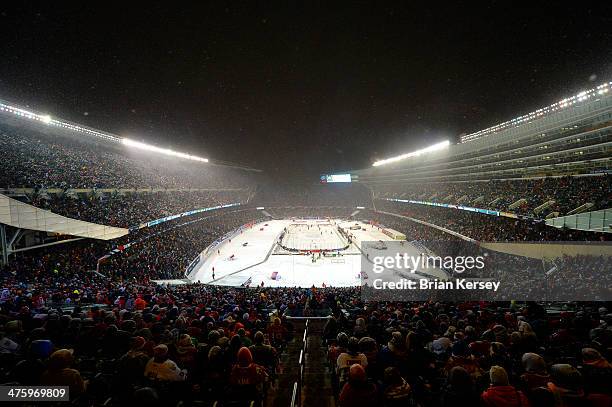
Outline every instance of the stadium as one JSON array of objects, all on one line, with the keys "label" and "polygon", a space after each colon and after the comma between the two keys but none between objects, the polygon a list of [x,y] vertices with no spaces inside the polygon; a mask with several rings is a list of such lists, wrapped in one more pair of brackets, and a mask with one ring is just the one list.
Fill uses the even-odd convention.
[{"label": "stadium", "polygon": [[[530,112],[520,109],[497,124],[430,143],[419,140],[418,148],[371,160],[370,164],[344,169],[320,167],[319,175],[284,181],[249,161],[237,161],[222,154],[208,156],[176,139],[171,144],[124,135],[100,127],[31,107],[28,101],[0,98],[0,401],[29,405],[120,406],[371,406],[612,406],[612,352],[612,245],[612,82],[600,81],[581,91],[550,101]],[[261,150],[278,148],[262,142]]]}]

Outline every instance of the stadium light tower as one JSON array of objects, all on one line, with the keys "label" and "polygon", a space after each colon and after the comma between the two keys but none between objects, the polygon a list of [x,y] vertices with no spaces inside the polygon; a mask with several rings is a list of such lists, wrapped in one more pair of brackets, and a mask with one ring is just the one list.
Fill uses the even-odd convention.
[{"label": "stadium light tower", "polygon": [[204,158],[184,153],[179,152],[169,149],[167,149],[125,138],[122,138],[121,141],[124,145],[131,147],[163,154],[167,155],[195,161],[205,162],[209,162],[208,158]]},{"label": "stadium light tower", "polygon": [[385,159],[374,162],[372,166],[379,166],[403,160],[409,158],[419,156],[423,154],[441,150],[449,147],[451,141],[445,140],[445,141],[438,143],[416,151]]}]

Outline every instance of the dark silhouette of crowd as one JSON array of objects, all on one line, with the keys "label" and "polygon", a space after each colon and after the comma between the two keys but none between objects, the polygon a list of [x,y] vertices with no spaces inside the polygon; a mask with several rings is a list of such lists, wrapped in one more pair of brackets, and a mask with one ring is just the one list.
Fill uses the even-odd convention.
[{"label": "dark silhouette of crowd", "polygon": [[63,190],[78,188],[90,189],[95,188],[209,188],[248,187],[253,184],[253,172],[170,157],[146,151],[132,149],[121,144],[80,135],[50,135],[25,128],[15,129],[2,124],[0,128],[0,188],[58,188]]},{"label": "dark silhouette of crowd", "polygon": [[496,216],[456,209],[417,204],[379,200],[377,204],[377,209],[403,215],[448,229],[473,239],[486,242],[522,242],[569,241],[608,241],[608,233],[591,232],[565,228],[558,228],[547,226],[544,222],[525,219],[518,219],[501,216]]},{"label": "dark silhouette of crowd", "polygon": [[[612,177],[608,174],[592,174],[587,176],[569,176],[537,178],[448,183],[441,182],[384,186],[376,188],[378,197],[383,198],[397,198],[439,203],[454,204],[508,212],[536,217],[542,219],[551,214],[562,216],[584,204],[592,204],[589,210],[605,209],[609,208],[612,188]],[[535,209],[549,201],[549,205],[535,213]],[[513,209],[509,207],[522,199]]]},{"label": "dark silhouette of crowd", "polygon": [[374,405],[395,406],[403,405],[440,406],[468,405],[473,406],[604,406],[612,402],[609,382],[612,377],[612,366],[608,362],[611,336],[609,326],[612,316],[605,307],[598,307],[596,303],[580,305],[573,309],[548,310],[536,303],[529,303],[519,307],[511,304],[459,303],[357,303],[330,318],[323,334],[328,344],[328,358],[340,406],[348,407]]},{"label": "dark silhouette of crowd", "polygon": [[372,199],[370,190],[362,184],[356,183],[346,183],[323,184],[297,182],[290,184],[267,184],[260,186],[254,199],[254,203],[258,206],[281,207],[339,207],[350,208],[361,207],[372,208]]},{"label": "dark silhouette of crowd", "polygon": [[111,226],[122,227],[130,227],[137,226],[141,223],[189,211],[229,204],[242,203],[246,201],[247,191],[175,191],[167,192],[134,193],[129,195],[111,194],[102,194],[98,196],[89,193],[82,196],[64,196],[36,195],[28,203],[46,210],[75,219]]}]

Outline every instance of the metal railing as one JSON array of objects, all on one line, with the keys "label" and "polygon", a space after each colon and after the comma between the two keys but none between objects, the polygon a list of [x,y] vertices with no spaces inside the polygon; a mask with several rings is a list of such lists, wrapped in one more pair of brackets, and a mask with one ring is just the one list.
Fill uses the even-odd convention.
[{"label": "metal railing", "polygon": [[307,340],[308,338],[309,320],[306,321],[304,332],[302,338],[302,349],[300,350],[300,354],[298,362],[298,375],[297,379],[294,383],[293,387],[293,391],[291,401],[291,407],[300,407],[302,400],[302,392],[304,381],[306,358],[308,347]]}]

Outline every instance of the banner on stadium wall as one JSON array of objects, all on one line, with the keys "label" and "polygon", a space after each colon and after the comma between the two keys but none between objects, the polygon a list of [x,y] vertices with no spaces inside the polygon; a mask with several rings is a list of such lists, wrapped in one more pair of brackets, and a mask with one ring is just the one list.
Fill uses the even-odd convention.
[{"label": "banner on stadium wall", "polygon": [[390,198],[386,198],[384,199],[390,201],[424,205],[433,206],[456,209],[461,210],[473,212],[480,213],[493,216],[499,216],[517,219],[524,219],[535,220],[534,218],[527,216],[521,215],[500,211],[491,210],[479,208],[469,207],[460,205],[439,203],[433,202],[419,201],[402,199]]},{"label": "banner on stadium wall", "polygon": [[137,228],[130,228],[130,232],[140,229],[157,225],[166,222],[179,218],[196,214],[209,211],[242,205],[239,203],[232,203],[230,204],[220,205],[212,207],[204,208],[197,209],[178,214],[172,215],[140,224]]},{"label": "banner on stadium wall", "polygon": [[203,255],[199,254],[196,258],[194,258],[187,268],[186,267],[185,274],[187,276],[189,276],[196,266],[200,263],[201,257]]}]

